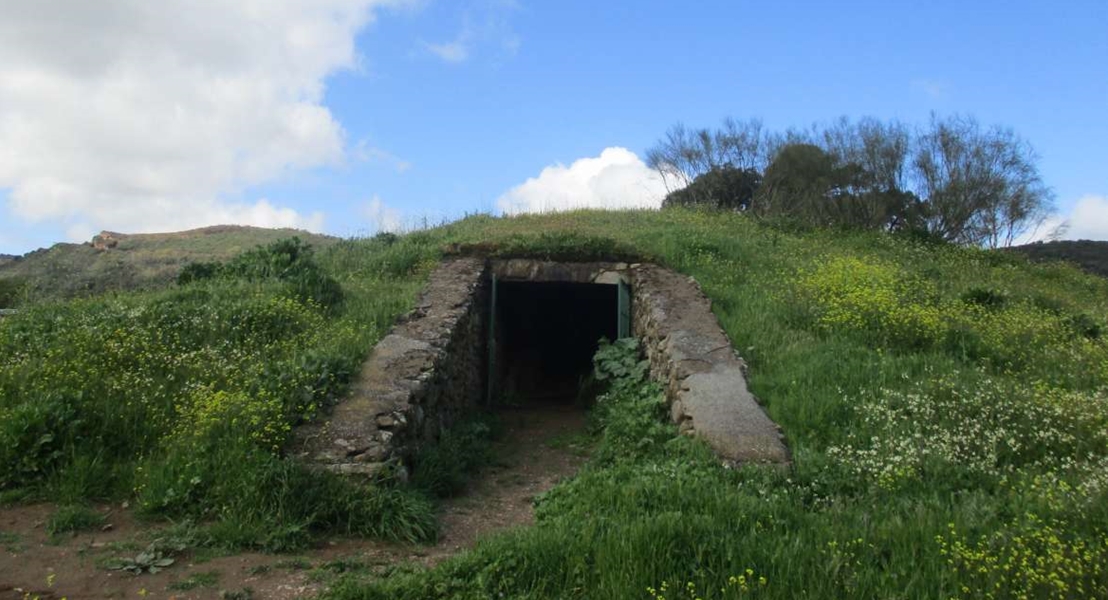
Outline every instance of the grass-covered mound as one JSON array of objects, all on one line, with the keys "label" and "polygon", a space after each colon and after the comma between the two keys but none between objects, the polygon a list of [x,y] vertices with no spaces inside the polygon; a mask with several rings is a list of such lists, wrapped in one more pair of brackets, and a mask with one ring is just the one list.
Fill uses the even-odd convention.
[{"label": "grass-covered mound", "polygon": [[[421,497],[388,485],[346,496],[342,505],[296,493],[316,485],[275,451],[291,425],[339,389],[323,382],[341,383],[393,318],[408,306],[425,275],[443,251],[585,259],[609,252],[658,261],[698,278],[735,346],[749,363],[751,387],[785,431],[796,461],[792,468],[721,469],[704,447],[667,426],[658,389],[640,379],[621,380],[598,405],[600,448],[584,472],[539,499],[536,526],[490,540],[431,572],[344,583],[331,592],[339,598],[389,598],[982,597],[1076,598],[1108,596],[1108,331],[1108,283],[1068,267],[1031,265],[1019,257],[875,233],[778,230],[737,215],[669,210],[660,212],[584,212],[503,219],[476,217],[420,233],[339,243],[316,256],[323,271],[342,285],[342,306],[328,311],[281,279],[218,277],[165,292],[42,307],[0,323],[1,452],[10,457],[38,456],[38,462],[5,472],[4,486],[50,497],[132,496],[153,513],[197,514],[249,533],[248,523],[374,532],[366,523],[408,522]],[[320,502],[307,520],[308,502]]]},{"label": "grass-covered mound", "polygon": [[394,538],[426,539],[434,535],[432,508],[423,497],[395,487],[360,488],[280,457],[293,425],[311,418],[341,394],[368,349],[410,303],[421,282],[410,263],[401,278],[385,275],[340,282],[326,271],[309,247],[293,239],[254,249],[173,289],[39,305],[0,322],[0,489],[7,498],[39,498],[63,503],[132,498],[139,511],[154,516],[197,519],[211,524],[213,538],[221,545],[278,549],[302,546],[313,531],[348,532]]},{"label": "grass-covered mound", "polygon": [[337,238],[295,230],[223,225],[172,233],[144,234],[126,234],[105,232],[86,243],[61,243],[20,256],[0,255],[0,309],[39,302],[47,298],[65,298],[86,297],[105,292],[160,288],[171,282],[184,265],[194,262],[227,260],[253,247],[296,236],[318,248],[324,248],[338,242]]},{"label": "grass-covered mound", "polygon": [[1088,272],[1108,277],[1108,242],[1104,241],[1078,240],[1058,240],[1060,241],[1041,242],[1009,248],[1010,251],[1022,254],[1033,260],[1042,262],[1061,261],[1072,263]]}]

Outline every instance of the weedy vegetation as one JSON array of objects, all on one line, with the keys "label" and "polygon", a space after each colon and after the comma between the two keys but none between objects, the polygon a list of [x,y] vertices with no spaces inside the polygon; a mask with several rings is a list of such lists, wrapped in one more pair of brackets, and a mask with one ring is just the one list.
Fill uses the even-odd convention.
[{"label": "weedy vegetation", "polygon": [[[594,377],[602,391],[591,408],[600,440],[582,472],[536,499],[536,525],[490,538],[430,571],[400,567],[384,573],[344,571],[326,594],[333,598],[1108,598],[1108,283],[1065,266],[1032,264],[1017,256],[900,235],[781,227],[738,214],[669,209],[658,212],[579,212],[507,218],[477,217],[406,235],[344,241],[292,261],[256,252],[282,266],[314,263],[315,275],[286,275],[284,269],[225,267],[173,289],[38,305],[0,322],[0,486],[8,498],[23,494],[64,503],[126,496],[151,517],[192,518],[204,524],[207,543],[278,550],[301,548],[316,535],[344,533],[425,540],[435,535],[431,495],[447,495],[470,466],[451,464],[449,451],[422,459],[439,473],[415,487],[388,483],[359,488],[303,469],[280,454],[291,428],[334,401],[374,342],[410,304],[428,272],[445,252],[585,258],[615,249],[633,258],[650,258],[697,278],[728,335],[749,365],[750,387],[786,434],[795,459],[789,467],[722,468],[706,447],[668,424],[662,391],[648,379],[633,341],[621,341],[601,348]],[[482,437],[477,426],[451,444]]]}]

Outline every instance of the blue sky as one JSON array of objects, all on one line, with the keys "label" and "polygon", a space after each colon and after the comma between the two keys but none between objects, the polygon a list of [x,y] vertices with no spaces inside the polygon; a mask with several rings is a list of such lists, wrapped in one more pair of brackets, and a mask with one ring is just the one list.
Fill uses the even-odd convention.
[{"label": "blue sky", "polygon": [[[586,205],[623,206],[656,202],[660,191],[638,159],[671,125],[714,126],[724,117],[759,118],[773,131],[864,115],[922,125],[931,115],[969,114],[985,124],[1009,125],[1038,150],[1042,176],[1056,193],[1059,216],[1071,219],[1071,237],[1108,238],[1108,2],[1075,0],[1059,2],[599,2],[338,0],[261,2],[241,10],[216,3],[165,2],[163,15],[137,14],[125,4],[47,0],[42,10],[6,7],[0,34],[0,253],[20,253],[58,241],[81,241],[100,229],[131,231],[171,230],[223,221],[304,227],[342,235],[365,235],[382,228],[409,228],[470,212]],[[61,53],[55,44],[67,38],[75,50]],[[73,15],[67,23],[51,21],[57,13]]]}]

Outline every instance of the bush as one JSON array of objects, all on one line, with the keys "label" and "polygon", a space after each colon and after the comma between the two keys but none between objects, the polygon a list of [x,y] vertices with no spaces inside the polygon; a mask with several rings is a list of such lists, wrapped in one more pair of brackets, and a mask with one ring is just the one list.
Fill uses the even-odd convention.
[{"label": "bush", "polygon": [[5,277],[0,279],[0,308],[11,308],[17,306],[22,298],[24,292],[27,287],[27,280],[17,277]]},{"label": "bush", "polygon": [[341,285],[332,277],[325,273],[315,259],[310,245],[296,237],[276,241],[266,246],[259,246],[242,254],[226,263],[193,263],[186,266],[177,277],[177,284],[182,285],[219,278],[260,282],[272,280],[284,282],[296,298],[308,302],[313,302],[330,310],[336,309],[342,303],[343,295]]},{"label": "bush", "polygon": [[1008,302],[1008,295],[1001,291],[990,288],[973,287],[963,293],[961,297],[962,301],[969,305],[982,307],[989,309],[996,309],[1004,307]]}]

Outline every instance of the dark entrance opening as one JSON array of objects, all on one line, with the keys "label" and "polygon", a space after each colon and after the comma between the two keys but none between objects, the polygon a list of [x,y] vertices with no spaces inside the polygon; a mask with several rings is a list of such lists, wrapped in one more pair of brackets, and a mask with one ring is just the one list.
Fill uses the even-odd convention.
[{"label": "dark entrance opening", "polygon": [[492,398],[494,402],[512,404],[573,403],[582,379],[590,372],[600,337],[615,339],[619,333],[620,285],[559,282],[533,282],[501,281],[495,283],[493,338]]}]

